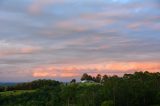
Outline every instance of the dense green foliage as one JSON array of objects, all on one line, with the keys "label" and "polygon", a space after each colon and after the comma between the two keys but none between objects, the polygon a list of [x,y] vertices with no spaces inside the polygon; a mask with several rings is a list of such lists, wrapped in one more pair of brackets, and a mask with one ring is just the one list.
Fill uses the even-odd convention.
[{"label": "dense green foliage", "polygon": [[[0,106],[160,106],[160,73],[138,72],[133,73],[135,74],[126,74],[122,77],[114,76],[109,76],[105,75],[102,77],[101,75],[97,75],[97,77],[93,77],[87,74],[82,75],[82,80],[92,80],[96,82],[76,83],[75,79],[70,82],[72,83],[61,83],[56,81],[50,80],[39,80],[28,83],[19,84],[15,86],[11,87],[15,90],[20,90],[23,88],[23,90],[28,90],[28,92],[24,92],[17,95],[3,95],[1,94],[6,92],[6,93],[11,91],[0,92]],[[33,91],[29,92],[30,90],[34,90],[34,93]],[[6,89],[5,87],[5,90],[9,90],[8,88]],[[17,91],[14,93],[19,92]]]},{"label": "dense green foliage", "polygon": [[19,83],[14,86],[0,86],[0,92],[5,91],[20,90],[30,90],[42,88],[48,86],[55,86],[61,84],[57,81],[47,80],[35,80],[35,81],[24,83]]},{"label": "dense green foliage", "polygon": [[37,91],[35,90],[13,90],[15,91],[10,91],[0,92],[0,95],[3,96],[7,96],[20,95],[24,93],[31,93]]}]

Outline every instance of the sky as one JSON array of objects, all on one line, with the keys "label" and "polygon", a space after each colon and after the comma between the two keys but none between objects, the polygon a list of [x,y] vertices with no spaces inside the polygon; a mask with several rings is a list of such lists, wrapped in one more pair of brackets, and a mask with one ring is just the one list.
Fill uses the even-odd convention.
[{"label": "sky", "polygon": [[79,79],[84,72],[95,76],[97,73],[111,75],[118,75],[120,76],[126,73],[133,73],[136,71],[160,72],[160,0],[0,0],[0,82],[12,82],[29,81],[42,78],[53,79],[63,81],[68,81],[73,78]]}]

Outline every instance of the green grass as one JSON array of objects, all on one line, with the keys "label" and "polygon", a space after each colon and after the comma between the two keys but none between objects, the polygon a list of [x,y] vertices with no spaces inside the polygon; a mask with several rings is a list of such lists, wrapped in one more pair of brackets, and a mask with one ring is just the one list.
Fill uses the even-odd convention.
[{"label": "green grass", "polygon": [[0,95],[3,96],[7,96],[16,95],[20,95],[24,93],[31,93],[37,91],[35,90],[17,90],[13,91],[10,91],[0,92]]}]

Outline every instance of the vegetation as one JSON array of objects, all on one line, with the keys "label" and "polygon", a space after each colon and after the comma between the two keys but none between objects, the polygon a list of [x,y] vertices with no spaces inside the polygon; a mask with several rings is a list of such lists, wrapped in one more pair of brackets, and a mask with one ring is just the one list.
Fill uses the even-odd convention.
[{"label": "vegetation", "polygon": [[26,83],[18,84],[14,86],[5,87],[1,87],[0,98],[0,106],[160,106],[160,73],[138,72],[133,73],[135,74],[126,74],[122,77],[114,76],[108,76],[106,75],[102,76],[99,74],[95,77],[92,76],[85,73],[82,77],[81,79],[84,80],[92,80],[93,82],[79,83],[74,79],[69,83],[62,83],[57,81],[51,80],[37,80],[32,82]]},{"label": "vegetation", "polygon": [[0,95],[3,96],[7,96],[20,95],[24,93],[31,93],[36,91],[34,90],[13,90],[15,91],[10,91],[0,92]]}]

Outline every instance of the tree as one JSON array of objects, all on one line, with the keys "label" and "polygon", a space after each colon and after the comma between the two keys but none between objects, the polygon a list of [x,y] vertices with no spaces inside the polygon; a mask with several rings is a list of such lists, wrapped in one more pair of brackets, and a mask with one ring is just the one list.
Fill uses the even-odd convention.
[{"label": "tree", "polygon": [[73,79],[69,82],[72,83],[76,83],[76,79]]},{"label": "tree", "polygon": [[96,77],[96,82],[100,83],[101,81],[101,75],[99,73]]},{"label": "tree", "polygon": [[113,101],[109,100],[110,101],[105,101],[100,105],[103,106],[114,106],[114,105]]},{"label": "tree", "polygon": [[[13,86],[7,86],[6,91],[8,92],[1,92],[0,93],[0,106],[160,106],[160,73],[138,72],[137,72],[133,74],[126,74],[122,77],[116,76],[117,75],[111,76],[104,75],[102,79],[105,81],[101,84],[95,83],[75,83],[77,81],[74,79],[72,79],[71,82],[76,84],[71,84],[61,83],[57,81],[51,80],[38,80],[30,82],[23,83]],[[95,77],[93,77],[87,74],[84,74],[82,79],[88,80],[90,79],[95,80],[100,79],[100,74]],[[30,89],[34,89],[30,91],[32,92],[25,92],[21,91],[21,89],[22,89],[29,91]],[[0,86],[2,90],[3,91],[4,91],[5,87],[6,86]],[[11,90],[13,91],[15,90],[17,91],[11,93],[7,91]]]},{"label": "tree", "polygon": [[102,82],[105,82],[109,77],[106,75],[105,74],[102,78]]},{"label": "tree", "polygon": [[93,76],[91,76],[86,73],[84,73],[81,78],[81,81],[86,80],[93,80],[92,77]]}]

